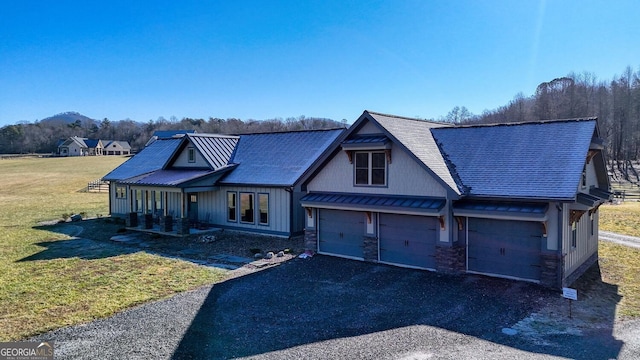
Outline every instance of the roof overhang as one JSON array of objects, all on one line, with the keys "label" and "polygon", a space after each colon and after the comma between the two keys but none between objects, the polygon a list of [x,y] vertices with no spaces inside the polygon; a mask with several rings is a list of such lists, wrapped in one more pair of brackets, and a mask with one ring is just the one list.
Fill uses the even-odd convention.
[{"label": "roof overhang", "polygon": [[548,203],[519,202],[463,200],[453,203],[453,212],[454,216],[472,217],[479,218],[487,218],[511,220],[540,221],[547,221],[547,215]]},{"label": "roof overhang", "polygon": [[174,169],[168,170],[160,170],[154,171],[141,175],[119,181],[119,183],[134,186],[168,187],[181,188],[198,188],[214,190],[217,182],[222,176],[236,166],[228,166],[223,168],[215,170],[206,169],[196,170],[178,170]]},{"label": "roof overhang", "polygon": [[364,194],[324,193],[310,193],[301,198],[300,203],[304,207],[359,211],[368,211],[423,215],[432,215],[437,216],[445,214],[443,210],[446,204],[446,199],[440,198],[401,196],[370,195]]}]

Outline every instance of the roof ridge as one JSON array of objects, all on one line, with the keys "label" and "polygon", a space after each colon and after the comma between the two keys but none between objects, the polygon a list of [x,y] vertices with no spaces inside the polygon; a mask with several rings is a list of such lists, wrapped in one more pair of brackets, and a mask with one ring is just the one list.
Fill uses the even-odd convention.
[{"label": "roof ridge", "polygon": [[179,138],[186,136],[187,137],[199,137],[220,138],[239,138],[239,136],[237,135],[220,134],[212,133],[186,133],[184,134],[175,134],[178,135],[183,135],[178,137]]},{"label": "roof ridge", "polygon": [[533,125],[553,123],[566,123],[571,122],[592,121],[596,121],[599,119],[596,117],[585,117],[581,118],[554,119],[514,122],[491,123],[489,124],[460,124],[454,125],[454,128],[463,128],[486,127],[510,126],[529,125]]},{"label": "roof ridge", "polygon": [[448,125],[453,126],[453,124],[446,122],[431,120],[417,118],[402,116],[390,114],[383,113],[371,111],[369,110],[365,110],[365,112],[371,115],[378,115],[392,118],[396,118],[406,120],[414,121],[423,122],[442,125]]},{"label": "roof ridge", "polygon": [[290,130],[274,131],[267,132],[245,133],[239,134],[236,136],[253,135],[277,134],[296,133],[316,132],[327,131],[343,130],[346,128],[342,127],[336,127],[332,128],[312,129],[310,129]]}]

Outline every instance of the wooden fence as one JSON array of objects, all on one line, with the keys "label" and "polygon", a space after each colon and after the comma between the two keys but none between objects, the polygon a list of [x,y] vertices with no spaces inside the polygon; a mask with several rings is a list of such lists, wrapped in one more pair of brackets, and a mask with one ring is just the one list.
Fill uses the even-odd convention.
[{"label": "wooden fence", "polygon": [[95,181],[89,182],[87,186],[87,191],[90,192],[108,192],[109,190],[109,181],[96,180]]}]

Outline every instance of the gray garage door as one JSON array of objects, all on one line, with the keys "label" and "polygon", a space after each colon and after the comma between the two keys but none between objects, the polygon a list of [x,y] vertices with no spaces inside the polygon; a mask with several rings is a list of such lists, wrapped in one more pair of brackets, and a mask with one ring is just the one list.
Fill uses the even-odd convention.
[{"label": "gray garage door", "polygon": [[469,218],[468,234],[468,270],[481,273],[508,276],[522,279],[539,280],[541,271],[540,260],[540,253],[542,234],[542,225],[538,222],[515,221]]},{"label": "gray garage door", "polygon": [[435,246],[437,239],[438,220],[434,217],[401,215],[393,214],[380,214],[380,232],[379,236],[380,246],[380,261],[395,264],[422,268],[435,269]]},{"label": "gray garage door", "polygon": [[319,252],[336,255],[359,258],[363,258],[364,214],[360,212],[321,209],[319,217]]}]

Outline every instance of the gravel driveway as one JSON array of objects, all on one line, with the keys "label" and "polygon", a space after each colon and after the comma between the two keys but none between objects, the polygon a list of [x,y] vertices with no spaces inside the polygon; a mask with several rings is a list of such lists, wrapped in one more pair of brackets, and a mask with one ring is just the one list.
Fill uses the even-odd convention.
[{"label": "gravel driveway", "polygon": [[454,276],[315,255],[312,259],[295,259],[277,266],[125,311],[110,318],[83,325],[60,329],[30,340],[55,340],[56,358],[147,359],[221,359],[249,357],[259,359],[450,359],[541,358],[558,357],[600,359],[615,358],[640,358],[638,323],[627,323],[621,329],[599,328],[579,334],[551,333],[534,341],[524,334],[506,335],[502,330],[514,325],[560,295],[531,284],[476,276]]}]

